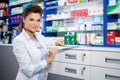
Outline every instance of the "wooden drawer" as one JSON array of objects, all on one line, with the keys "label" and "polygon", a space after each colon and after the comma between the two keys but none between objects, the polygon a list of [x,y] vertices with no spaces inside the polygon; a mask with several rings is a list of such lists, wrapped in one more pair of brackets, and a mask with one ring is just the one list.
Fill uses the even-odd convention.
[{"label": "wooden drawer", "polygon": [[49,69],[49,73],[61,75],[72,77],[77,78],[83,80],[90,80],[90,66],[79,65],[66,63],[58,62],[52,62]]},{"label": "wooden drawer", "polygon": [[120,80],[120,70],[116,69],[105,68],[97,67],[91,67],[91,80]]},{"label": "wooden drawer", "polygon": [[90,65],[90,52],[89,51],[81,50],[66,50],[62,51],[56,54],[55,60],[54,61],[66,62],[80,64],[85,64]]},{"label": "wooden drawer", "polygon": [[100,66],[104,67],[108,67],[113,68],[120,69],[120,53],[114,52],[104,52],[100,51],[102,52],[98,51],[100,52],[91,51],[91,65]]}]

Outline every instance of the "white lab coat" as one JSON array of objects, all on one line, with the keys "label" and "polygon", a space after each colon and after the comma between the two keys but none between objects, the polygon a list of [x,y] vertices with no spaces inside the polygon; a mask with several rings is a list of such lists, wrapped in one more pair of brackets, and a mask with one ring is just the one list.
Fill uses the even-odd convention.
[{"label": "white lab coat", "polygon": [[[27,40],[27,42],[25,38],[22,33],[21,31],[20,35],[15,38],[13,42],[13,51],[18,61],[19,65],[18,73],[16,79],[17,80],[38,80],[39,74],[37,74],[33,75],[33,71],[34,67],[33,63],[37,62],[37,63],[42,65],[40,66],[44,69],[45,67],[46,69],[48,65],[47,64],[45,59],[42,64],[40,60],[41,56],[41,53],[39,49],[37,49],[35,43],[31,40]],[[47,51],[46,47],[47,43],[47,42],[44,36],[43,36],[37,32],[36,31],[35,35],[37,39],[40,43],[45,49]],[[47,75],[47,70],[46,73]]]}]

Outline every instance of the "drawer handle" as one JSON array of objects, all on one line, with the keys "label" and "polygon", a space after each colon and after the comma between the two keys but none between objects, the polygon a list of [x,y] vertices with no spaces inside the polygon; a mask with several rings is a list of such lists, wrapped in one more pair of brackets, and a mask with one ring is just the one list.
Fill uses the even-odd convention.
[{"label": "drawer handle", "polygon": [[65,54],[65,59],[77,59],[76,54]]},{"label": "drawer handle", "polygon": [[120,80],[120,76],[117,76],[113,75],[105,74],[105,79],[116,80]]},{"label": "drawer handle", "polygon": [[105,58],[105,62],[108,63],[115,63],[120,64],[120,59],[107,58]]},{"label": "drawer handle", "polygon": [[77,74],[77,70],[75,69],[66,67],[65,70],[65,72],[76,74]]},{"label": "drawer handle", "polygon": [[86,55],[85,53],[83,54],[82,55],[82,60],[83,62]]},{"label": "drawer handle", "polygon": [[86,68],[85,67],[81,67],[81,74],[82,76]]}]

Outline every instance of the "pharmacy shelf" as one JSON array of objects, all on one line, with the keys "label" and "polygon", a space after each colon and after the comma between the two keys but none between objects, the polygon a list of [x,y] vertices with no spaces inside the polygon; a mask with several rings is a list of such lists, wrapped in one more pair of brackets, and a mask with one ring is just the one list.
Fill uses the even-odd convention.
[{"label": "pharmacy shelf", "polygon": [[[64,33],[65,32],[71,32],[84,33],[103,33],[103,30],[84,30],[86,31],[82,30],[73,30],[71,31],[58,31],[60,34],[60,32]],[[57,33],[55,32],[47,32],[50,33]]]},{"label": "pharmacy shelf", "polygon": [[8,24],[11,25],[19,25],[21,23],[19,22],[15,23]]},{"label": "pharmacy shelf", "polygon": [[12,7],[10,8],[21,6],[24,4],[31,3],[34,1],[26,1],[28,2],[18,3],[17,3],[13,5],[9,5],[8,7]]},{"label": "pharmacy shelf", "polygon": [[11,14],[10,16],[22,15],[21,14],[23,13],[19,13],[15,14]]},{"label": "pharmacy shelf", "polygon": [[[119,13],[120,11],[110,12],[112,13],[107,13],[107,7],[109,0],[96,0],[88,2],[84,2],[77,4],[79,3],[74,4],[70,4],[69,6],[69,4],[64,6],[59,6],[59,2],[58,4],[56,0],[50,1],[51,0],[48,0],[44,1],[45,8],[44,11],[45,12],[44,14],[45,22],[44,24],[45,28],[44,30],[46,31],[46,27],[50,27],[48,26],[52,27],[52,21],[65,21],[71,19],[77,19],[77,17],[88,17],[98,15],[103,16],[103,23],[100,24],[103,24],[103,30],[95,30],[83,31],[77,30],[67,31],[66,29],[63,31],[59,31],[59,30],[55,33],[66,32],[70,32],[85,33],[102,33],[103,37],[103,45],[89,45],[85,44],[85,45],[90,46],[111,47],[120,47],[119,45],[115,44],[110,44],[112,45],[107,44],[107,31],[108,31],[110,30],[107,30],[107,28],[108,24],[106,23],[110,22],[114,22],[117,21],[118,17],[120,20],[120,15]],[[75,12],[77,10],[81,10],[83,9],[88,9],[88,15],[86,16],[82,15],[80,16],[70,17],[70,16],[66,18],[66,16],[67,15],[63,15],[63,17],[60,15],[59,14],[69,13],[70,9],[72,11],[70,12]],[[51,32],[47,32],[45,33],[47,34],[51,34]],[[120,30],[115,30],[118,31]],[[102,2],[102,6],[101,4]],[[71,7],[72,5],[72,9]],[[64,16],[65,18],[63,18]],[[63,11],[64,10],[66,11]],[[71,13],[70,14],[71,16]]]},{"label": "pharmacy shelf", "polygon": [[[23,8],[26,7],[22,5],[26,4],[29,4],[33,2],[33,1],[30,0],[26,2],[21,2],[23,3],[19,2],[15,2],[17,3],[13,5],[9,5],[8,8],[9,9],[8,12],[9,16],[8,17],[8,22],[10,25],[14,24],[12,25],[16,24],[20,24],[18,23],[13,23],[15,24],[11,23],[11,21],[10,20],[12,16],[15,16],[23,14],[21,13],[11,14],[11,9],[14,8],[23,6]],[[10,0],[8,1],[10,2]],[[9,4],[10,4],[11,3],[9,3]],[[26,6],[27,6],[28,5],[26,5]]]}]

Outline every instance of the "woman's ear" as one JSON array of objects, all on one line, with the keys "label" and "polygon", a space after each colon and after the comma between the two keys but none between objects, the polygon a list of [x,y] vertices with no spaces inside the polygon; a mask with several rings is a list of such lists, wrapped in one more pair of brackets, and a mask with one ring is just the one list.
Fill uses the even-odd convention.
[{"label": "woman's ear", "polygon": [[23,24],[25,20],[22,16],[22,18]]},{"label": "woman's ear", "polygon": [[22,17],[22,21],[24,24],[25,20],[25,19],[26,18]]}]

